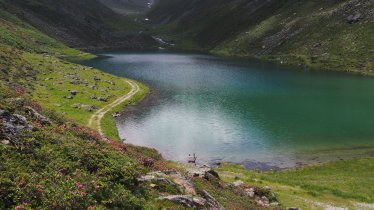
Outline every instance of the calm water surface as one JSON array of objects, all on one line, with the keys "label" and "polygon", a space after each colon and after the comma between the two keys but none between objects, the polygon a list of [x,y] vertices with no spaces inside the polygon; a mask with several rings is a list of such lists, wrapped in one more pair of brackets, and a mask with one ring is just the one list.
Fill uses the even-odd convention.
[{"label": "calm water surface", "polygon": [[374,155],[374,79],[341,74],[310,72],[281,69],[274,65],[240,61],[227,60],[207,55],[160,53],[107,53],[102,57],[85,63],[109,73],[142,81],[151,86],[158,96],[133,110],[126,113],[126,117],[117,122],[121,138],[133,144],[157,148],[166,158],[184,162],[189,153],[196,153],[201,161],[211,162],[218,161],[227,161],[245,164],[249,167],[260,167],[268,166],[285,167],[294,166],[301,163],[318,162],[335,159]]}]

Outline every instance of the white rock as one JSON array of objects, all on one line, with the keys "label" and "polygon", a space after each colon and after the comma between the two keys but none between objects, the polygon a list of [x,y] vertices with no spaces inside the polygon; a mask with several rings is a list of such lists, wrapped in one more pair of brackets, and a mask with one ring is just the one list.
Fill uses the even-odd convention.
[{"label": "white rock", "polygon": [[236,187],[238,187],[244,184],[244,182],[240,180],[236,181],[232,184]]}]

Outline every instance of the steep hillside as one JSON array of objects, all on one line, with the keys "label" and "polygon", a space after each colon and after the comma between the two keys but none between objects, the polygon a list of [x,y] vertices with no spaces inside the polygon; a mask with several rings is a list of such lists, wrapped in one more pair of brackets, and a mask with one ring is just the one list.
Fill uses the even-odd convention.
[{"label": "steep hillside", "polygon": [[80,1],[68,0],[57,1],[49,0],[4,0],[1,6],[3,8],[47,34],[67,44],[71,47],[86,49],[95,48],[142,48],[152,46],[153,42],[153,38],[137,33],[143,28],[133,20],[117,14],[97,0],[84,0]]},{"label": "steep hillside", "polygon": [[100,2],[110,8],[117,13],[123,15],[128,15],[141,14],[151,7],[152,3],[153,5],[154,0],[99,0]]},{"label": "steep hillside", "polygon": [[285,64],[301,65],[318,69],[326,69],[342,71],[357,72],[364,74],[374,74],[373,60],[374,40],[373,36],[374,30],[374,0],[356,0],[330,0],[308,1],[300,0],[263,1],[249,0],[226,1],[198,0],[191,1],[163,0],[148,14],[151,20],[158,25],[154,33],[167,39],[176,41],[177,47],[207,50],[220,55],[247,57],[255,57],[274,61]]}]

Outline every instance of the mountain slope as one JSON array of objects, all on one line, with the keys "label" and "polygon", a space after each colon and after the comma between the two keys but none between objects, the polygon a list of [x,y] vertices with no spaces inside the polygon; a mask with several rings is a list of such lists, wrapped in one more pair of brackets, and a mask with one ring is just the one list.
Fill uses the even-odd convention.
[{"label": "mountain slope", "polygon": [[[128,92],[130,88],[126,78],[121,78],[68,61],[95,57],[68,47],[18,18],[14,15],[0,8],[0,209],[160,209],[164,208],[175,209],[210,208],[218,206],[218,202],[207,193],[219,193],[216,199],[229,209],[236,207],[246,209],[256,206],[255,199],[236,192],[239,188],[224,188],[225,183],[209,173],[202,172],[203,177],[188,177],[180,165],[163,160],[160,154],[153,149],[138,147],[111,139],[117,136],[113,133],[104,138],[100,133],[85,126],[95,110],[105,107]],[[129,100],[120,105],[122,109],[129,103],[133,103],[144,97],[145,91],[141,91]],[[115,128],[113,116],[108,112],[103,119],[113,132]],[[192,187],[195,181],[199,182],[199,192]],[[257,195],[270,195],[270,190]],[[205,190],[205,185],[214,185]],[[185,184],[188,190],[194,194],[188,194]],[[146,89],[143,84],[139,89]],[[103,131],[107,128],[102,126]]]},{"label": "mountain slope", "polygon": [[161,0],[159,4],[148,14],[158,27],[155,33],[168,39],[174,39],[183,49],[186,42],[196,44],[195,48],[207,50],[220,55],[246,57],[255,57],[274,61],[285,64],[301,65],[318,69],[325,69],[354,72],[365,74],[374,74],[374,66],[372,56],[374,49],[374,39],[372,35],[374,31],[374,0],[320,0],[316,1],[296,0],[265,1],[247,0],[226,1],[198,0],[191,1]]},{"label": "mountain slope", "polygon": [[100,2],[110,8],[114,11],[119,14],[125,15],[140,14],[146,11],[150,6],[153,2],[153,0],[99,0]]},{"label": "mountain slope", "polygon": [[149,37],[138,33],[142,27],[132,20],[117,14],[97,0],[80,0],[82,1],[66,0],[57,1],[51,0],[4,0],[1,6],[6,10],[14,14],[21,19],[37,28],[47,34],[62,41],[72,47],[81,48],[143,48],[147,46],[152,45],[153,39]]}]

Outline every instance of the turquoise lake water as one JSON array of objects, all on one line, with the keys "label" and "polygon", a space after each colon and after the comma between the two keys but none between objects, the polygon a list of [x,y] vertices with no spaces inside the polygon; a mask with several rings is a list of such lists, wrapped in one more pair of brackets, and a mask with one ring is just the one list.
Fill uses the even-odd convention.
[{"label": "turquoise lake water", "polygon": [[118,120],[117,124],[121,137],[129,143],[157,148],[166,158],[184,162],[189,154],[196,153],[201,162],[220,162],[225,161],[245,164],[249,168],[289,167],[307,163],[322,162],[331,160],[374,155],[374,79],[343,74],[297,70],[256,61],[247,61],[229,60],[207,55],[150,52],[146,53],[124,52],[103,53],[103,56],[84,63],[109,73],[141,81],[150,86],[153,92],[150,97],[135,108],[130,108],[123,117]]}]

